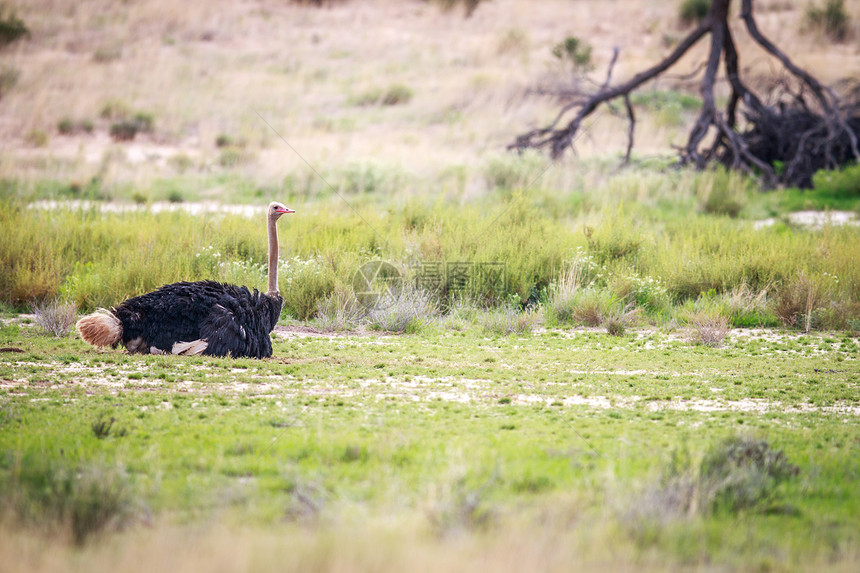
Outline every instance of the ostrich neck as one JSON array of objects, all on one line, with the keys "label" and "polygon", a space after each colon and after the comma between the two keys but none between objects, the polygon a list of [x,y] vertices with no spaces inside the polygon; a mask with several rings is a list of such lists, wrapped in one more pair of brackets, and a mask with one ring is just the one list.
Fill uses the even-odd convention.
[{"label": "ostrich neck", "polygon": [[268,221],[268,241],[269,245],[268,260],[268,289],[267,294],[271,296],[276,296],[279,294],[278,283],[278,257],[279,253],[277,227],[275,219],[271,218]]}]

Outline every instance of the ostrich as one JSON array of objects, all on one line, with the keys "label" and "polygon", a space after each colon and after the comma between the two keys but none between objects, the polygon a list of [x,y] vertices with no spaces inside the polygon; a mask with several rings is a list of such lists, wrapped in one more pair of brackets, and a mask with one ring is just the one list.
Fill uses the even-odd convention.
[{"label": "ostrich", "polygon": [[102,309],[80,319],[76,326],[82,338],[94,346],[117,346],[120,342],[132,353],[205,355],[261,358],[271,356],[272,350],[270,335],[279,317],[283,301],[279,293],[277,277],[278,249],[277,220],[284,214],[296,212],[279,203],[272,201],[267,210],[268,244],[268,289],[267,293],[251,292],[248,288],[208,280],[193,282],[181,282],[165,285],[154,291],[127,300],[110,310]]}]

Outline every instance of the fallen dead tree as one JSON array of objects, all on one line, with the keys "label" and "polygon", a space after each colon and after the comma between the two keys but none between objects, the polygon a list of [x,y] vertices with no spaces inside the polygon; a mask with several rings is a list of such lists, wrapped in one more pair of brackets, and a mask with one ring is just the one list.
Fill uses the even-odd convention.
[{"label": "fallen dead tree", "polygon": [[[664,73],[704,37],[710,36],[710,48],[700,86],[702,107],[684,146],[679,149],[679,162],[700,168],[716,163],[757,175],[768,188],[779,184],[810,187],[813,173],[822,168],[833,169],[860,158],[858,135],[860,131],[860,89],[846,90],[847,96],[839,97],[834,89],[823,85],[813,76],[792,62],[790,58],[763,35],[758,28],[753,13],[753,0],[742,0],[741,17],[752,39],[783,65],[788,77],[776,102],[768,103],[742,80],[739,65],[739,56],[728,21],[731,0],[713,0],[709,13],[662,61],[625,82],[612,86],[610,80],[618,55],[616,51],[609,66],[606,81],[592,93],[568,93],[566,102],[550,124],[518,136],[508,148],[521,151],[528,148],[545,149],[556,159],[571,147],[583,121],[602,106],[622,100],[629,123],[626,162],[633,147],[636,118],[629,96],[633,91]],[[716,108],[714,89],[721,62],[731,91],[724,110]],[[739,122],[740,113],[745,121]]]}]

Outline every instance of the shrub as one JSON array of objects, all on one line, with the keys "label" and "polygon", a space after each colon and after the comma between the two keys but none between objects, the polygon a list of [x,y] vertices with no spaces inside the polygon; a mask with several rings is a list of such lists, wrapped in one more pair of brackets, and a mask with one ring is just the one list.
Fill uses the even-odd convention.
[{"label": "shrub", "polygon": [[779,500],[779,485],[799,475],[799,468],[789,462],[782,451],[773,449],[767,441],[744,437],[731,437],[711,448],[704,456],[698,468],[694,466],[687,451],[673,452],[670,462],[666,464],[655,484],[645,488],[624,511],[625,520],[638,534],[649,530],[654,525],[662,525],[700,515],[706,516],[715,513],[736,514],[745,511],[769,511]]},{"label": "shrub", "polygon": [[132,121],[137,125],[139,132],[149,133],[154,130],[155,119],[153,113],[140,111],[134,114]]},{"label": "shrub", "polygon": [[227,134],[222,134],[217,135],[215,142],[216,147],[220,148],[231,147],[238,145],[237,144],[233,137]]},{"label": "shrub", "polygon": [[114,140],[120,142],[133,140],[136,136],[139,130],[138,124],[132,120],[124,120],[113,123],[110,127],[109,134]]},{"label": "shrub", "polygon": [[683,25],[688,25],[702,21],[707,15],[711,7],[711,0],[683,0],[679,8],[679,19]]},{"label": "shrub", "polygon": [[280,290],[284,300],[283,312],[303,321],[311,319],[317,311],[321,302],[325,300],[335,289],[335,275],[331,266],[316,258],[302,259],[298,257],[285,261],[281,265],[282,283],[287,287]]},{"label": "shrub", "polygon": [[389,87],[381,97],[381,104],[385,106],[391,106],[409,103],[414,95],[412,89],[407,86],[400,84],[396,84]]},{"label": "shrub", "polygon": [[34,310],[36,324],[45,332],[56,337],[61,338],[66,337],[70,331],[76,316],[76,308],[74,304],[70,303],[61,302],[57,299],[53,299],[34,304]]},{"label": "shrub", "polygon": [[477,8],[484,0],[433,0],[433,2],[441,7],[445,11],[450,11],[459,5],[463,7],[465,13],[465,17],[468,18],[472,15]]},{"label": "shrub", "polygon": [[177,204],[184,202],[184,195],[180,190],[176,189],[172,189],[167,193],[166,198],[169,203]]},{"label": "shrub", "polygon": [[63,459],[53,460],[41,455],[20,455],[11,461],[11,467],[8,473],[0,479],[0,498],[5,506],[10,509],[14,518],[25,524],[45,527],[52,531],[69,534],[75,543],[82,544],[92,536],[106,530],[119,528],[132,517],[135,505],[127,475],[123,467],[106,467],[94,464],[73,465]]},{"label": "shrub", "polygon": [[4,47],[22,38],[30,36],[30,31],[21,19],[12,11],[7,14],[4,6],[0,6],[0,48]]},{"label": "shrub", "polygon": [[574,73],[590,71],[593,67],[591,58],[592,52],[592,47],[585,42],[574,36],[569,36],[562,41],[558,43],[553,47],[552,52],[553,56],[565,65],[570,67]]},{"label": "shrub", "polygon": [[844,0],[825,0],[825,5],[821,7],[817,4],[811,4],[807,6],[804,20],[808,26],[822,33],[835,41],[842,41],[848,38],[850,27],[850,17],[847,12],[844,5]]},{"label": "shrub", "polygon": [[706,511],[726,511],[730,513],[736,513],[743,510],[755,510],[775,500],[777,485],[798,475],[800,469],[789,462],[781,450],[774,450],[766,441],[743,437],[734,437],[726,440],[709,451],[702,461],[699,473],[699,487],[704,503],[702,509]]},{"label": "shrub", "polygon": [[812,179],[814,188],[825,193],[833,195],[853,195],[860,196],[860,162],[837,171],[819,170],[814,174]]},{"label": "shrub", "polygon": [[813,311],[822,306],[824,291],[821,281],[814,279],[805,273],[801,272],[776,287],[774,298],[774,312],[783,325],[789,327],[802,326],[807,333],[811,328]]},{"label": "shrub", "polygon": [[92,133],[94,126],[91,120],[84,120],[76,121],[69,117],[65,117],[58,121],[57,128],[58,132],[63,135],[73,135],[81,132]]}]

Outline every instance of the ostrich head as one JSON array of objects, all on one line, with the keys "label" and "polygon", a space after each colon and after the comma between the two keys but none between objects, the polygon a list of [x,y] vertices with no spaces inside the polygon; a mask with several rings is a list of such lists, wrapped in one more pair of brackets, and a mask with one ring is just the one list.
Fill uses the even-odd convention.
[{"label": "ostrich head", "polygon": [[279,252],[278,243],[278,238],[276,222],[283,214],[296,213],[279,202],[271,202],[268,207],[267,213],[269,246],[268,269],[268,296],[279,296],[277,275],[278,257]]},{"label": "ostrich head", "polygon": [[275,221],[279,218],[284,214],[295,213],[295,211],[286,207],[282,204],[277,202],[271,202],[268,207],[267,215],[269,220],[273,220]]}]

